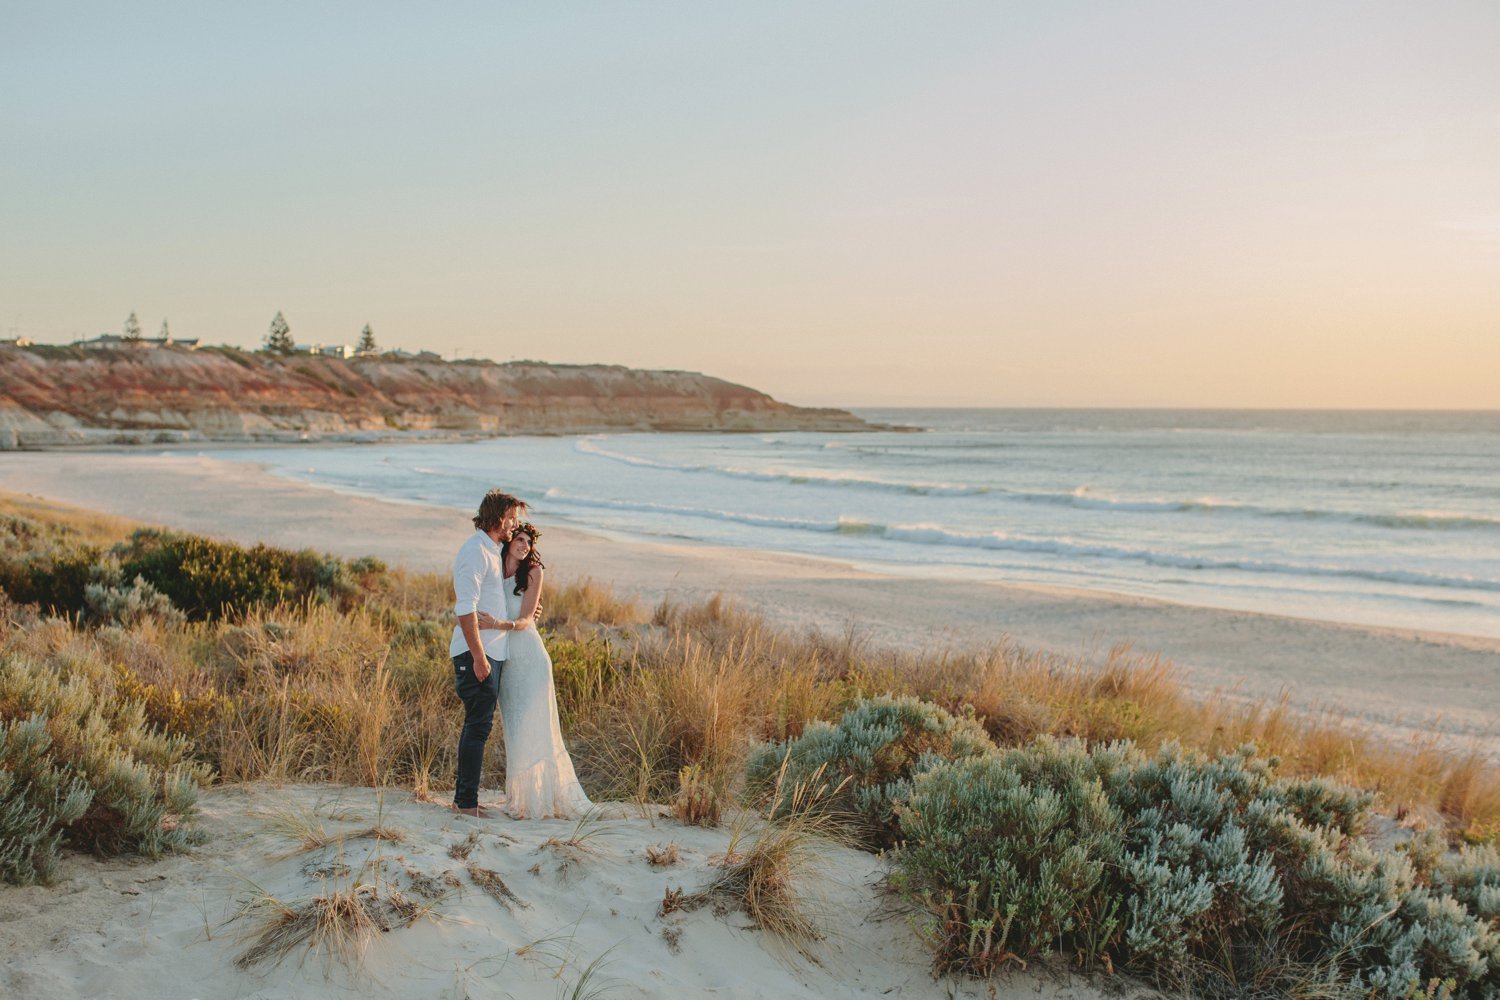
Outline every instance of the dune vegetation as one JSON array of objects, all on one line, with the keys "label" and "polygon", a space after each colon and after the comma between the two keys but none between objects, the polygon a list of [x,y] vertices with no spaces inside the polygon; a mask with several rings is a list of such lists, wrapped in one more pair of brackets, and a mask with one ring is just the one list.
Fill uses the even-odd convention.
[{"label": "dune vegetation", "polygon": [[[805,941],[818,931],[788,894],[785,872],[819,836],[889,852],[891,883],[943,973],[984,976],[1040,959],[1134,973],[1197,996],[1494,996],[1500,988],[1500,772],[1479,753],[1450,753],[1434,743],[1389,745],[1332,717],[1304,717],[1283,704],[1190,696],[1168,664],[1118,649],[1101,668],[1005,645],[928,657],[873,648],[855,635],[788,634],[726,600],[648,608],[583,579],[550,591],[543,626],[553,661],[563,725],[581,779],[593,799],[669,804],[680,822],[712,826],[748,806],[769,813],[771,834],[740,837],[710,894],[734,894],[757,924]],[[451,787],[458,717],[445,657],[449,623],[449,581],[364,560],[234,545],[0,494],[0,880],[47,883],[63,849],[154,855],[192,845],[195,790],[211,782],[299,781],[401,788],[441,801]],[[1397,851],[1365,841],[1377,815],[1409,834]],[[503,740],[491,739],[486,774],[503,769]]]}]

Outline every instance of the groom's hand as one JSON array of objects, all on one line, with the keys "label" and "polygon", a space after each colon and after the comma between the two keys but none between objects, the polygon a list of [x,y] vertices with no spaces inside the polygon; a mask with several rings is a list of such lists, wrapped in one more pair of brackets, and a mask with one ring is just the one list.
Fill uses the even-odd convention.
[{"label": "groom's hand", "polygon": [[535,611],[532,616],[532,620],[539,622],[542,615],[543,609],[542,603],[539,598]]}]

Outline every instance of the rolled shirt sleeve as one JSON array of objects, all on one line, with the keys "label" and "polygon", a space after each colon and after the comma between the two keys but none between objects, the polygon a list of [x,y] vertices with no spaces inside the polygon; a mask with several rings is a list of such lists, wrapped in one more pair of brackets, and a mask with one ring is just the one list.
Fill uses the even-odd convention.
[{"label": "rolled shirt sleeve", "polygon": [[477,611],[482,583],[486,569],[483,554],[477,547],[466,547],[458,556],[454,563],[453,580],[455,596],[455,615],[460,616],[473,614]]}]

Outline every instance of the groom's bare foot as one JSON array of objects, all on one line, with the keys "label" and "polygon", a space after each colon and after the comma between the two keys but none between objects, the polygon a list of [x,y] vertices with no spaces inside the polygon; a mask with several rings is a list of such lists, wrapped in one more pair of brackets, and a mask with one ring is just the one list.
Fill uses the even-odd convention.
[{"label": "groom's bare foot", "polygon": [[490,818],[491,814],[480,807],[460,808],[453,806],[454,811],[466,815],[479,818]]}]

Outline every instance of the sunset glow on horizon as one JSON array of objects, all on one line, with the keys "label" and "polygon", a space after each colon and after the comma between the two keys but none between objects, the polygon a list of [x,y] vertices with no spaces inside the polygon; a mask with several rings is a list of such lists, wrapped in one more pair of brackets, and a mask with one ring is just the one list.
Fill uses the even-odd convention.
[{"label": "sunset glow on horizon", "polygon": [[167,318],[175,335],[254,348],[280,309],[300,342],[353,343],[368,322],[382,346],[469,356],[699,370],[802,404],[1500,409],[1500,5],[1478,2],[1425,5],[1350,2],[1120,5],[761,3],[733,8],[684,3],[455,8],[153,5],[147,14],[104,4],[0,12],[0,334],[57,343],[118,329],[133,310],[149,335]]}]

